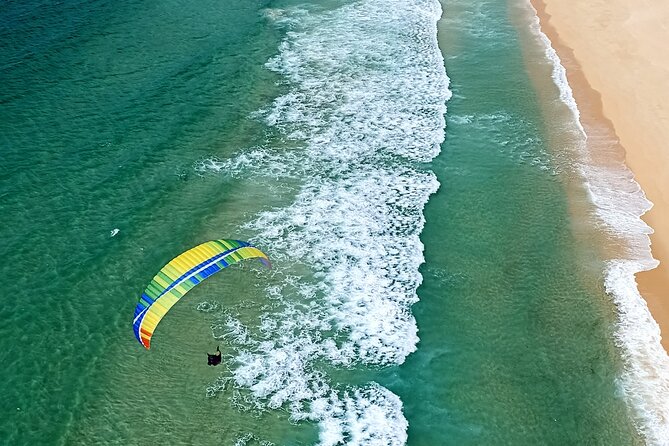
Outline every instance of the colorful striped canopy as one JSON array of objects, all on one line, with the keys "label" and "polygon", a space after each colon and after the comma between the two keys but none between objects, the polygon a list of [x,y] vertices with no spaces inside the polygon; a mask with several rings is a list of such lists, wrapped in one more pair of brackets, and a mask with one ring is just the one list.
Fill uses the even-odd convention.
[{"label": "colorful striped canopy", "polygon": [[152,336],[159,322],[176,302],[184,295],[203,280],[230,265],[245,259],[257,258],[267,267],[271,266],[266,254],[244,241],[221,239],[206,242],[191,249],[174,258],[157,273],[141,296],[135,310],[133,323],[133,327],[136,338],[145,348],[149,349]]}]

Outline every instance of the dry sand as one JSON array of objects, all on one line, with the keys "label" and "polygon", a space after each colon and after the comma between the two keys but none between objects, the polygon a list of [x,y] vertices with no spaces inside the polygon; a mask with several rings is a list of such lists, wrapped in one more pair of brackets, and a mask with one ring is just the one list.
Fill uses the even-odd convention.
[{"label": "dry sand", "polygon": [[653,256],[661,262],[657,269],[636,275],[640,292],[647,302],[653,316],[660,326],[665,350],[669,351],[669,3],[655,0],[531,0],[541,19],[542,31],[550,38],[560,57],[571,58],[571,67],[567,64],[567,75],[580,108],[581,101],[593,104],[604,120],[609,120],[625,152],[626,163],[654,206],[643,218],[656,232],[651,236]]}]

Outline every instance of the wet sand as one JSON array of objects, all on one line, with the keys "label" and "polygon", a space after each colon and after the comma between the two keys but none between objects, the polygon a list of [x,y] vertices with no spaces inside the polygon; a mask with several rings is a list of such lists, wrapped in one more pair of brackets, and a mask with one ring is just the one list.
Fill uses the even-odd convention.
[{"label": "wet sand", "polygon": [[669,3],[653,2],[646,0],[631,3],[621,0],[594,0],[586,3],[573,0],[530,0],[540,16],[542,31],[548,36],[567,70],[567,76],[584,119],[598,119],[603,126],[611,128],[613,138],[617,137],[627,164],[654,207],[642,217],[656,231],[651,236],[653,258],[660,260],[660,266],[654,270],[637,274],[639,289],[653,316],[660,326],[665,350],[669,351],[669,144],[669,46],[665,44],[669,39]]}]

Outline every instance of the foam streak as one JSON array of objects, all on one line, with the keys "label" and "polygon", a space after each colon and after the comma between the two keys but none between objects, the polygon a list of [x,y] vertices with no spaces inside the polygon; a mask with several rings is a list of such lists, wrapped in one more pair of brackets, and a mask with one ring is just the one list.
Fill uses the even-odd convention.
[{"label": "foam streak", "polygon": [[[623,393],[636,415],[637,427],[648,443],[654,445],[669,445],[669,357],[660,342],[660,330],[638,290],[634,274],[655,268],[658,263],[651,255],[649,234],[654,232],[641,218],[652,206],[624,162],[610,166],[599,165],[592,160],[584,138],[578,148],[580,152],[579,170],[586,182],[585,186],[594,205],[603,229],[616,238],[621,238],[627,248],[624,258],[609,259],[605,273],[605,288],[618,308],[619,318],[616,333],[616,343],[620,347],[625,363],[625,368],[620,380]],[[535,17],[532,27],[539,40],[546,48],[546,55],[553,65],[553,78],[559,90],[561,99],[573,112],[575,123],[585,137],[600,150],[608,150],[607,142],[596,128],[585,130],[580,121],[580,114],[566,77],[566,72],[546,35],[541,31],[539,20],[533,7],[529,5]]]},{"label": "foam streak", "polygon": [[417,269],[424,259],[419,235],[424,225],[423,206],[439,186],[434,174],[419,165],[434,159],[444,138],[446,101],[450,96],[443,60],[436,38],[436,22],[442,14],[437,0],[382,1],[364,0],[329,11],[297,9],[267,11],[266,17],[287,33],[277,55],[267,62],[267,68],[282,75],[287,92],[257,114],[282,134],[292,156],[282,159],[267,158],[258,150],[239,162],[204,161],[201,170],[219,169],[228,164],[242,167],[257,160],[279,178],[300,172],[303,182],[291,204],[261,213],[247,228],[255,234],[253,242],[272,247],[272,258],[283,272],[302,264],[309,273],[286,274],[282,282],[266,291],[285,306],[281,312],[263,314],[259,337],[237,335],[240,326],[232,319],[223,334],[239,341],[238,367],[232,372],[236,385],[250,390],[259,404],[268,409],[289,407],[293,420],[309,419],[320,423],[320,445],[405,445],[407,424],[399,397],[374,382],[361,387],[337,386],[317,364],[324,360],[332,366],[400,364],[417,347],[417,325],[411,311],[422,278]]}]

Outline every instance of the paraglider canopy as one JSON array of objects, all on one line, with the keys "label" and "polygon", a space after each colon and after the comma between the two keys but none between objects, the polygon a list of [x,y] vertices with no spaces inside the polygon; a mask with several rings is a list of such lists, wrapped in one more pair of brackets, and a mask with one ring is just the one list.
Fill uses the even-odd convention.
[{"label": "paraglider canopy", "polygon": [[134,315],[133,327],[136,338],[146,349],[150,348],[151,339],[158,324],[175,303],[184,295],[203,280],[230,265],[245,259],[258,258],[266,267],[271,267],[268,256],[247,242],[238,240],[221,239],[206,242],[188,250],[173,259],[157,273],[142,294],[137,304]]}]

